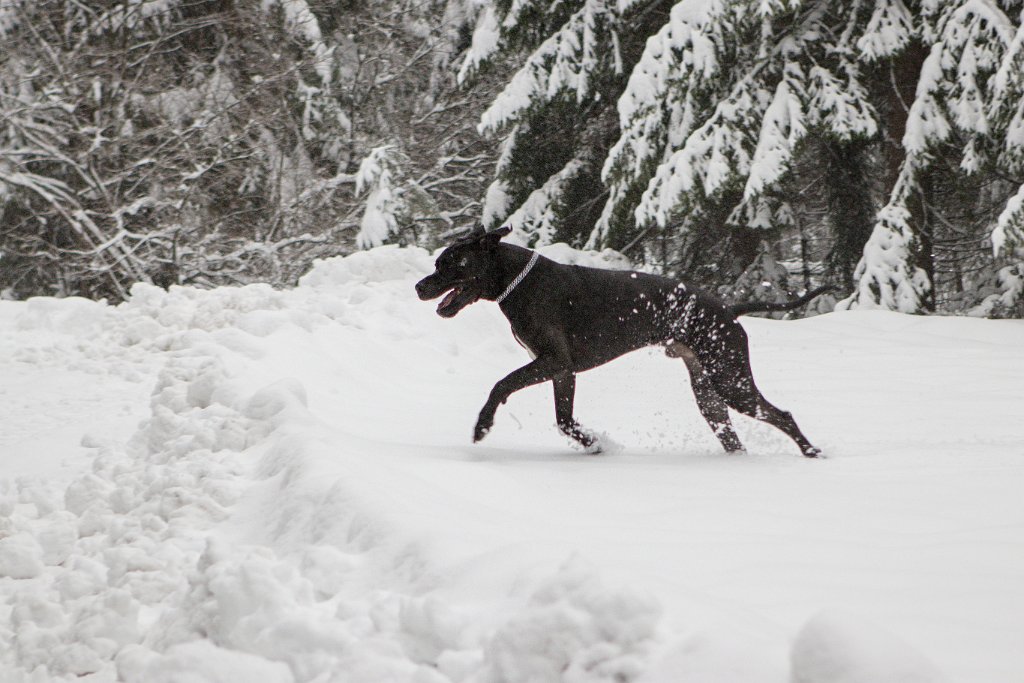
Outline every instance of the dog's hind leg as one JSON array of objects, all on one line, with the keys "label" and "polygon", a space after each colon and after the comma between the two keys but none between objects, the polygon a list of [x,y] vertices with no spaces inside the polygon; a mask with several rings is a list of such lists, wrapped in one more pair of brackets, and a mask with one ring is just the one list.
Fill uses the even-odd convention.
[{"label": "dog's hind leg", "polygon": [[678,341],[666,345],[666,355],[673,358],[682,358],[690,375],[691,384],[700,412],[726,451],[731,453],[742,452],[744,449],[736,434],[729,418],[726,402],[719,396],[711,380],[690,348]]},{"label": "dog's hind leg", "polygon": [[760,392],[756,386],[748,366],[745,370],[727,374],[717,373],[713,377],[718,393],[730,407],[738,412],[770,424],[786,434],[796,443],[806,457],[817,457],[821,451],[813,446],[803,434],[790,413],[771,404]]},{"label": "dog's hind leg", "polygon": [[557,424],[560,431],[578,443],[585,449],[592,453],[600,453],[600,447],[595,436],[586,430],[573,418],[573,413],[576,378],[574,373],[558,374],[552,380],[554,391],[555,411]]}]

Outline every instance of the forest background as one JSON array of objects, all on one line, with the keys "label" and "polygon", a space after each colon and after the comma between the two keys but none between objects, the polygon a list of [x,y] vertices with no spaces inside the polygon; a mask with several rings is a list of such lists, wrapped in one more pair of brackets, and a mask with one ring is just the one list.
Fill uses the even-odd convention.
[{"label": "forest background", "polygon": [[437,248],[471,223],[512,224],[521,243],[616,249],[639,266],[711,287],[730,299],[781,300],[821,283],[836,285],[836,295],[818,300],[816,310],[857,307],[1024,318],[1024,0],[332,0],[0,0],[0,296],[75,295],[121,301],[135,282],[205,286],[262,282],[289,286],[318,259],[389,243]]}]

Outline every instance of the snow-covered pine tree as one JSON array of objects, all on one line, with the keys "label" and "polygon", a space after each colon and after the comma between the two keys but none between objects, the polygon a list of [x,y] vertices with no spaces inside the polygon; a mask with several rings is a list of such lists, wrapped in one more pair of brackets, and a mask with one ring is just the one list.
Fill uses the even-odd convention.
[{"label": "snow-covered pine tree", "polygon": [[[996,299],[989,297],[981,302],[978,313],[989,314],[998,306],[999,312],[1016,317],[1024,317],[1024,3],[1017,2],[1006,8],[1008,19],[1016,19],[1015,31],[1006,46],[995,74],[988,82],[987,119],[992,129],[994,142],[988,152],[995,166],[1018,186],[1005,201],[991,234],[991,242],[997,269],[997,286]],[[1000,31],[1000,38],[1007,36],[1009,32],[1004,26]]]},{"label": "snow-covered pine tree", "polygon": [[[465,64],[478,64],[513,42],[511,36],[526,33],[539,43],[481,120],[483,131],[510,130],[492,196],[505,202],[504,210],[487,207],[496,220],[513,213],[552,177],[562,177],[565,166],[582,157],[578,139],[566,134],[556,164],[536,163],[538,155],[551,153],[550,145],[536,145],[538,122],[549,123],[554,111],[578,128],[599,119],[603,101],[617,99],[618,139],[600,162],[608,196],[587,237],[589,246],[627,247],[643,242],[648,258],[668,268],[688,260],[676,253],[692,231],[723,231],[727,225],[773,231],[787,226],[790,213],[778,199],[778,188],[808,129],[845,141],[876,136],[879,127],[860,72],[855,44],[872,13],[860,3],[807,3],[725,0],[687,0],[677,3],[591,2],[557,5],[568,16],[560,23],[541,12],[512,12],[527,5],[515,2],[505,15],[499,5],[481,13],[477,31],[486,55],[470,51]],[[551,196],[547,214],[557,216],[565,197]],[[598,144],[585,151],[599,154],[604,148]],[[757,253],[754,248],[741,270]]]},{"label": "snow-covered pine tree", "polygon": [[[599,212],[604,192],[599,176],[600,165],[614,136],[614,102],[624,85],[629,52],[637,53],[645,36],[657,25],[648,12],[639,11],[635,0],[572,0],[554,3],[526,0],[507,2],[491,0],[480,4],[471,45],[464,57],[459,77],[464,84],[494,61],[525,51],[525,62],[480,117],[479,131],[489,135],[504,135],[502,151],[483,209],[484,223],[490,227],[510,218],[521,240],[531,244],[543,244],[558,239],[582,244]],[[668,2],[647,3],[647,10],[657,10]]]},{"label": "snow-covered pine tree", "polygon": [[401,158],[392,146],[381,146],[373,149],[362,161],[356,177],[356,193],[367,192],[364,211],[356,241],[361,248],[369,248],[382,245],[394,234],[398,232],[401,203],[399,191],[395,186],[394,177],[400,166]]},{"label": "snow-covered pine tree", "polygon": [[[588,238],[589,246],[644,247],[645,258],[670,271],[695,266],[701,250],[720,263],[724,244],[743,252],[740,271],[758,255],[749,245],[793,231],[791,203],[815,192],[793,187],[793,167],[819,154],[824,169],[814,202],[827,198],[835,247],[823,254],[835,279],[857,287],[844,306],[875,306],[908,312],[960,306],[954,293],[971,285],[986,266],[978,254],[979,234],[990,235],[1004,265],[1000,282],[1011,282],[1019,258],[1021,202],[1010,201],[1023,181],[1021,170],[1021,0],[871,0],[804,2],[793,0],[683,0],[677,4],[591,1],[548,5],[526,2],[485,4],[463,69],[466,73],[519,47],[529,50],[525,63],[481,119],[481,130],[507,134],[485,215],[496,222],[529,204],[529,213],[546,216],[543,236],[564,234],[565,191],[573,184],[555,182],[584,155],[580,137],[571,132],[600,125],[609,96],[616,96],[619,134],[601,163],[607,198]],[[626,35],[649,37],[639,51]],[[585,148],[600,160],[601,144]],[[753,237],[743,239],[741,229],[755,229]],[[552,149],[553,129],[563,142]],[[962,189],[979,189],[974,200]],[[851,260],[863,250],[854,273]],[[628,32],[638,21],[646,30]]]},{"label": "snow-covered pine tree", "polygon": [[[928,178],[934,164],[958,164],[958,173],[967,176],[988,173],[1020,175],[1020,167],[1007,162],[1014,152],[1005,132],[1012,123],[1012,111],[1020,107],[1020,91],[1009,84],[1016,79],[1004,65],[1017,59],[1008,51],[1020,29],[1020,1],[996,2],[925,0],[915,9],[912,26],[904,17],[910,14],[890,13],[872,24],[876,34],[912,31],[910,41],[919,41],[928,50],[918,73],[915,97],[910,105],[902,141],[904,157],[887,203],[879,212],[877,222],[856,273],[857,289],[840,307],[875,307],[912,312],[935,309],[934,241],[937,229],[933,223],[943,219],[935,206],[935,190]],[[876,42],[894,47],[871,51],[870,58],[888,57],[907,43],[880,38]]]},{"label": "snow-covered pine tree", "polygon": [[363,160],[356,175],[356,194],[365,193],[365,206],[356,240],[357,246],[364,249],[375,247],[393,241],[409,243],[415,243],[416,234],[401,236],[403,230],[413,230],[419,221],[436,217],[438,210],[429,194],[405,173],[410,163],[407,156],[390,144],[373,149]]},{"label": "snow-covered pine tree", "polygon": [[787,175],[797,155],[805,152],[807,134],[844,144],[875,137],[880,129],[854,46],[870,15],[863,3],[682,2],[673,7],[668,21],[646,47],[618,104],[622,134],[604,164],[604,177],[610,188],[609,200],[591,238],[591,244],[615,244],[618,235],[660,233],[685,249],[689,233],[722,229],[708,218],[727,212],[726,224],[776,233],[790,227],[791,211],[775,209],[785,206]]}]

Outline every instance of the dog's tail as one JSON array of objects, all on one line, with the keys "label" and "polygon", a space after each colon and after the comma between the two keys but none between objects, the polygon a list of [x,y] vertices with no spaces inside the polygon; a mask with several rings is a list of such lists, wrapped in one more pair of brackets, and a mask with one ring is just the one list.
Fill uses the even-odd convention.
[{"label": "dog's tail", "polygon": [[792,301],[776,303],[768,302],[750,302],[735,304],[729,307],[736,316],[757,312],[772,312],[792,310],[809,302],[821,294],[827,291],[837,289],[831,285],[824,285],[808,292],[803,296]]}]

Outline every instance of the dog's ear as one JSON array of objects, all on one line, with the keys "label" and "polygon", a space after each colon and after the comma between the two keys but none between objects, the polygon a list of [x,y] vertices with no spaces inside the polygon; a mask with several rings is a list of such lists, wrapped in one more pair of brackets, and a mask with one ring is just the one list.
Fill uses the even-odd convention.
[{"label": "dog's ear", "polygon": [[503,226],[486,233],[483,237],[483,240],[486,246],[491,247],[496,246],[501,239],[512,232],[511,226]]},{"label": "dog's ear", "polygon": [[471,244],[477,242],[486,236],[487,232],[481,223],[476,223],[473,227],[459,234],[450,246],[459,246]]}]

